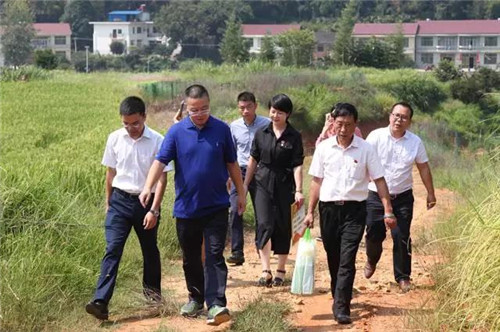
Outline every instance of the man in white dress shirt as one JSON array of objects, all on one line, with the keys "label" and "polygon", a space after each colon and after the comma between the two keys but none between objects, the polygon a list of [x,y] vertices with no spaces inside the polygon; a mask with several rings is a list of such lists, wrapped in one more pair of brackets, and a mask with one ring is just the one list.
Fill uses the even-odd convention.
[{"label": "man in white dress shirt", "polygon": [[314,209],[319,199],[319,210],[321,234],[327,257],[331,280],[331,290],[334,300],[333,309],[334,319],[341,324],[351,324],[350,311],[350,305],[355,274],[355,260],[360,241],[364,232],[366,216],[366,201],[368,194],[368,183],[372,178],[377,188],[383,205],[383,219],[387,227],[394,227],[396,222],[392,209],[388,191],[384,177],[384,171],[374,149],[361,138],[354,135],[358,114],[356,109],[353,105],[346,103],[338,103],[332,113],[336,135],[329,138],[318,144],[314,153],[309,172],[313,177],[310,187],[310,191],[308,211],[304,222],[308,227],[312,227],[314,222]]},{"label": "man in white dress shirt", "polygon": [[[384,175],[391,197],[393,211],[397,219],[397,227],[390,229],[393,241],[393,262],[395,279],[403,293],[410,290],[411,260],[411,248],[410,227],[413,214],[412,168],[415,163],[427,192],[427,209],[434,208],[436,201],[431,172],[428,163],[428,158],[423,143],[419,137],[407,130],[411,123],[413,111],[410,105],[400,101],[392,107],[389,126],[372,131],[366,139],[367,143],[374,147],[385,171]],[[377,189],[374,183],[370,183],[367,204],[367,220],[366,245],[367,261],[364,272],[366,278],[371,278],[382,253],[382,243],[386,236],[386,231],[383,221],[383,206],[377,194]]]},{"label": "man in white dress shirt", "polygon": [[108,305],[114,290],[119,265],[125,244],[131,229],[134,228],[139,240],[143,256],[143,280],[144,294],[147,299],[157,302],[161,301],[161,271],[160,256],[157,244],[157,233],[160,216],[160,207],[166,185],[166,172],[172,169],[171,165],[166,166],[156,189],[154,197],[148,206],[143,207],[139,200],[139,196],[144,186],[150,167],[154,160],[163,140],[163,136],[145,125],[146,116],[144,103],[140,98],[131,96],[124,99],[120,105],[120,115],[124,127],[111,133],[108,138],[102,162],[107,167],[106,174],[106,217],[105,224],[106,252],[101,264],[101,271],[93,300],[86,305],[86,311],[97,318],[103,320],[108,319]]}]

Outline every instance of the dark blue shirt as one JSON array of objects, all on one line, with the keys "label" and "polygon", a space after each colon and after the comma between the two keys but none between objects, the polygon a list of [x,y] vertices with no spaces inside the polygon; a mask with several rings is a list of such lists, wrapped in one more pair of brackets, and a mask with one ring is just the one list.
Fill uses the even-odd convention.
[{"label": "dark blue shirt", "polygon": [[229,126],[220,120],[210,116],[204,127],[200,130],[192,122],[188,116],[170,128],[155,159],[165,164],[173,160],[175,164],[175,186],[176,196],[173,213],[176,218],[197,218],[205,216],[224,208],[229,207],[229,197],[226,186],[228,175],[226,163],[232,163],[237,161],[236,153]]}]

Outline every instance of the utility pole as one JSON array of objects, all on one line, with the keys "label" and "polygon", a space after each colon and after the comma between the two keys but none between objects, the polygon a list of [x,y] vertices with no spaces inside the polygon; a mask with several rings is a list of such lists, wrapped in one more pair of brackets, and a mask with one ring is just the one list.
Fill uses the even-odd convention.
[{"label": "utility pole", "polygon": [[89,53],[88,55],[89,46],[87,45],[85,45],[86,57],[86,73],[89,73]]}]

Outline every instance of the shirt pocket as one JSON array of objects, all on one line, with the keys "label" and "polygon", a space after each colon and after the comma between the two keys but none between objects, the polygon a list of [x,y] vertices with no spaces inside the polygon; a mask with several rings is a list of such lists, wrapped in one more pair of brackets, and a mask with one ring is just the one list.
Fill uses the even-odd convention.
[{"label": "shirt pocket", "polygon": [[349,163],[348,170],[348,174],[350,178],[357,180],[362,180],[365,178],[366,174],[366,163],[360,161],[354,160],[353,160]]}]

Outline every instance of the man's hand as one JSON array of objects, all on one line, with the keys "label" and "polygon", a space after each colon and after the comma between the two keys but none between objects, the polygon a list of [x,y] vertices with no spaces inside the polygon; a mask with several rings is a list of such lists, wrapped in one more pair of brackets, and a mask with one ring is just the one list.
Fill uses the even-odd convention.
[{"label": "man's hand", "polygon": [[388,217],[384,218],[384,222],[387,228],[392,230],[393,229],[397,226],[397,220],[395,216],[391,216],[393,217]]},{"label": "man's hand", "polygon": [[302,193],[300,192],[295,192],[295,203],[297,207],[297,209],[300,209],[304,202],[304,197]]},{"label": "man's hand", "polygon": [[308,212],[303,222],[304,225],[309,228],[313,228],[314,226],[314,213]]},{"label": "man's hand", "polygon": [[428,194],[427,197],[427,210],[429,210],[433,208],[436,204],[436,198],[434,194]]},{"label": "man's hand", "polygon": [[[246,196],[247,195],[243,196],[242,197],[238,195],[237,203],[238,205],[238,215],[242,216],[246,208]],[[245,189],[245,194],[246,194],[246,190]]]},{"label": "man's hand", "polygon": [[148,212],[145,216],[143,222],[144,229],[147,230],[151,229],[155,227],[157,223],[157,219],[152,212]]},{"label": "man's hand", "polygon": [[149,202],[152,195],[151,190],[146,188],[145,187],[139,196],[139,199],[141,204],[145,209],[146,207]]}]

